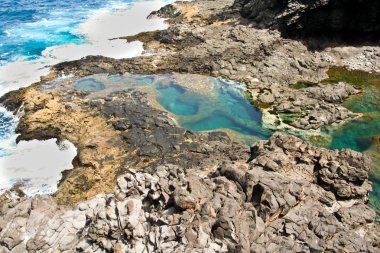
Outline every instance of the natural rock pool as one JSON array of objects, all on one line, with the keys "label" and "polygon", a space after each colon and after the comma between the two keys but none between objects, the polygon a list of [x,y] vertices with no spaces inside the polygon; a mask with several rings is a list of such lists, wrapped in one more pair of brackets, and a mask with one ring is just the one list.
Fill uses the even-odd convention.
[{"label": "natural rock pool", "polygon": [[[134,88],[138,88],[144,90],[153,97],[153,103],[169,112],[183,128],[194,131],[202,131],[223,130],[238,141],[249,144],[260,139],[265,139],[271,137],[272,131],[263,127],[262,122],[262,115],[259,109],[250,104],[244,97],[244,87],[240,84],[236,82],[227,82],[221,79],[197,75],[184,75],[174,74],[152,75],[135,75],[127,74],[122,76],[113,76],[97,75],[82,79],[76,82],[73,86],[77,89],[91,92],[90,97],[96,97],[104,93],[108,93],[119,89]],[[92,89],[92,87],[99,87],[102,83],[102,89]]]},{"label": "natural rock pool", "polygon": [[86,79],[79,81],[75,86],[75,88],[83,91],[87,91],[90,92],[95,91],[99,91],[105,89],[105,87],[103,83],[98,81],[94,79]]},{"label": "natural rock pool", "polygon": [[[129,88],[138,88],[144,90],[154,98],[152,102],[169,112],[183,128],[194,131],[201,131],[222,130],[226,132],[237,141],[249,144],[260,139],[267,139],[273,132],[262,125],[262,112],[245,99],[243,86],[238,83],[210,77],[195,75],[165,74],[159,75],[138,75],[126,74],[116,76],[96,75],[79,80],[74,84],[75,88],[90,92],[89,97],[95,97],[118,90]],[[350,71],[340,68],[331,68],[329,73],[330,78],[324,81],[330,83],[345,81],[361,89],[362,92],[349,98],[344,104],[349,109],[354,112],[363,113],[362,117],[339,126],[322,129],[322,134],[325,138],[309,139],[313,144],[332,149],[348,148],[366,153],[373,159],[373,166],[371,178],[374,185],[374,190],[371,194],[372,203],[379,211],[380,195],[380,99],[380,79],[379,75],[373,75],[358,71]],[[101,87],[101,89],[92,89],[87,87]]]},{"label": "natural rock pool", "polygon": [[367,73],[362,71],[352,71],[342,68],[332,68],[328,71],[329,79],[324,81],[330,83],[343,81],[351,84],[355,87],[360,89],[361,93],[350,97],[345,101],[343,105],[350,110],[356,113],[361,113],[362,117],[351,121],[336,128],[327,128],[323,131],[330,136],[331,140],[323,145],[331,149],[340,149],[347,148],[362,152],[368,155],[372,160],[371,180],[373,183],[373,192],[370,193],[371,201],[378,213],[378,219],[380,219],[380,75]]}]

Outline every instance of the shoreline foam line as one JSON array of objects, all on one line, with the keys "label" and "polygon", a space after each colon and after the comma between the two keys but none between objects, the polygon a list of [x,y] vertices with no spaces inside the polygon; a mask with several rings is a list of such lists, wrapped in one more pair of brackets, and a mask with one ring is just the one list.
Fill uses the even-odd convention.
[{"label": "shoreline foam line", "polygon": [[1,194],[12,187],[16,184],[29,196],[37,194],[49,194],[54,193],[57,189],[57,185],[62,176],[61,171],[73,169],[72,161],[77,154],[77,150],[73,144],[67,141],[63,142],[57,146],[56,139],[51,139],[46,141],[39,141],[35,140],[31,141],[21,141],[12,155],[8,156],[0,157],[0,194]]},{"label": "shoreline foam line", "polygon": [[86,43],[80,44],[72,43],[48,47],[42,52],[42,56],[35,60],[10,62],[0,67],[0,96],[10,91],[27,86],[40,80],[40,77],[48,74],[51,66],[61,62],[77,60],[90,55],[99,55],[118,59],[135,57],[140,56],[143,52],[143,43],[137,41],[129,43],[123,39],[114,39],[116,38],[135,34],[148,31],[166,29],[165,19],[157,18],[147,19],[147,16],[153,11],[173,1],[144,1],[127,4],[124,8],[119,7],[115,10],[104,8],[94,12],[86,21],[78,25],[74,32],[85,38]]},{"label": "shoreline foam line", "polygon": [[[94,12],[85,22],[79,25],[75,31],[79,35],[85,37],[87,43],[81,44],[73,43],[48,47],[42,52],[42,56],[35,60],[10,62],[0,67],[0,96],[10,91],[27,86],[39,81],[41,76],[47,75],[50,71],[50,66],[61,62],[75,60],[91,55],[100,55],[115,58],[129,58],[138,56],[143,53],[143,43],[137,41],[128,44],[126,40],[114,38],[136,34],[142,32],[168,28],[163,19],[159,18],[147,19],[148,14],[173,1],[144,1],[129,4],[124,7],[110,9],[104,8]],[[15,142],[17,135],[14,131],[17,123],[8,137],[1,141],[0,146],[8,147],[11,154],[7,154],[0,158],[0,194],[9,189],[15,184],[20,184],[27,195],[48,194],[55,192],[63,170],[72,169],[72,161],[77,154],[75,146],[66,140],[63,144],[67,149],[62,150],[62,146],[58,146],[54,139],[43,141],[21,141],[17,146]]]}]

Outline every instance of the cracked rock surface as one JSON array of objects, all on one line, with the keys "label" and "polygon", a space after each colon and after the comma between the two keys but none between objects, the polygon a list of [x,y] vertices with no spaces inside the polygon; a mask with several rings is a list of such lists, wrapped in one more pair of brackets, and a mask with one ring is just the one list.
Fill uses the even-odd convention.
[{"label": "cracked rock surface", "polygon": [[[380,72],[380,48],[375,46],[359,47],[334,47],[319,51],[311,51],[299,41],[282,38],[280,31],[259,29],[242,17],[233,0],[196,0],[168,6],[152,14],[167,17],[170,26],[167,30],[136,35],[134,39],[144,40],[146,56],[119,60],[95,56],[56,65],[50,75],[34,85],[8,94],[0,100],[9,110],[15,111],[22,105],[25,111],[17,129],[19,140],[67,139],[77,147],[78,154],[73,163],[75,169],[65,172],[55,196],[36,196],[29,199],[15,189],[0,198],[0,252],[291,252],[379,252],[380,230],[375,221],[375,212],[366,205],[371,185],[367,179],[371,161],[362,154],[348,150],[334,151],[314,147],[297,138],[278,133],[266,141],[260,141],[252,146],[249,155],[247,146],[232,142],[224,133],[194,133],[178,127],[168,114],[152,106],[145,93],[132,90],[125,90],[89,100],[85,93],[69,89],[67,84],[59,81],[55,90],[50,83],[63,73],[77,78],[99,73],[122,74],[126,72],[147,74],[172,72],[205,74],[244,82],[253,98],[274,115],[285,123],[302,130],[317,130],[325,126],[351,119],[357,116],[343,107],[342,101],[359,91],[347,83],[323,85],[321,81],[327,77],[326,70],[334,65],[367,71]],[[309,84],[299,90],[296,86],[299,81]]]},{"label": "cracked rock surface", "polygon": [[119,177],[114,192],[96,197],[71,207],[59,207],[50,196],[37,196],[31,199],[21,198],[3,207],[3,214],[0,219],[0,240],[2,252],[196,252],[368,252],[377,252],[380,233],[379,226],[374,224],[375,212],[365,205],[367,194],[371,187],[368,181],[369,160],[364,155],[351,151],[332,151],[313,147],[296,138],[277,133],[267,141],[262,141],[251,147],[250,163],[227,161],[214,170],[199,168],[185,169],[179,165],[166,164],[140,170],[129,169],[127,173]]}]

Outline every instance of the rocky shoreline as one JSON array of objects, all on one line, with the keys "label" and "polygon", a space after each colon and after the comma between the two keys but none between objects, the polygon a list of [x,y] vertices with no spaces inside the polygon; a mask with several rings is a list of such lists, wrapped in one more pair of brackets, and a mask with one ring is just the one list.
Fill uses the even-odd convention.
[{"label": "rocky shoreline", "polygon": [[[0,222],[0,238],[4,252],[38,252],[46,250],[65,252],[170,252],[197,251],[220,252],[376,252],[379,246],[380,231],[378,225],[374,224],[375,212],[365,205],[367,194],[371,187],[367,179],[370,160],[361,154],[347,150],[337,151],[315,148],[296,138],[277,133],[267,141],[261,141],[251,147],[251,160],[248,164],[239,160],[226,159],[220,166],[209,168],[202,165],[188,168],[168,163],[135,170],[130,166],[127,173],[118,178],[114,192],[101,195],[72,207],[57,207],[54,198],[47,196],[39,196],[29,199],[24,197],[5,207]],[[230,147],[229,151],[240,151]]]},{"label": "rocky shoreline", "polygon": [[211,1],[197,0],[167,6],[152,14],[169,18],[170,27],[166,30],[140,34],[126,39],[144,41],[145,55],[137,58],[118,60],[96,56],[54,65],[51,74],[32,86],[9,93],[0,100],[9,110],[14,111],[23,106],[25,113],[18,126],[19,140],[48,139],[68,140],[76,146],[78,154],[73,162],[74,170],[66,171],[55,196],[36,196],[28,199],[18,191],[7,192],[0,200],[0,252],[74,252],[180,252],[185,251],[232,252],[377,252],[380,247],[380,227],[375,222],[375,212],[366,205],[371,185],[368,180],[370,161],[366,156],[350,150],[334,151],[314,147],[295,137],[277,133],[268,140],[256,143],[251,148],[232,141],[224,132],[195,133],[181,128],[164,112],[154,107],[144,92],[128,89],[116,92],[94,99],[87,99],[87,93],[68,88],[62,75],[73,75],[75,79],[99,73],[115,74],[132,73],[149,74],[174,72],[210,75],[243,82],[257,105],[268,112],[274,129],[291,127],[299,131],[319,130],[325,126],[341,123],[359,116],[340,105],[346,98],[361,91],[346,83],[322,85],[321,81],[327,78],[326,72],[332,65],[380,73],[380,47],[336,47],[313,52],[300,42],[283,38],[277,30],[259,29],[241,15],[241,11],[232,0]]},{"label": "rocky shoreline", "polygon": [[[148,74],[173,72],[202,74],[226,78],[244,83],[258,103],[259,107],[270,109],[270,118],[274,117],[282,124],[277,128],[275,124],[270,127],[277,129],[281,129],[287,126],[302,130],[319,129],[324,126],[358,117],[340,105],[346,97],[357,92],[348,84],[332,84],[333,87],[327,88],[318,84],[328,77],[326,73],[330,67],[337,66],[370,72],[380,72],[380,48],[367,46],[357,47],[350,46],[327,48],[321,51],[311,51],[301,42],[282,38],[280,32],[275,30],[257,29],[241,17],[239,11],[231,12],[234,2],[230,0],[216,1],[194,1],[190,3],[179,3],[162,9],[153,14],[169,19],[170,26],[167,30],[140,34],[126,39],[130,41],[140,39],[145,42],[146,56],[128,60],[117,60],[101,57],[90,57],[77,61],[59,64],[53,68],[60,74],[67,73],[83,76],[100,73],[121,74],[126,72]],[[299,83],[314,84],[314,88],[295,90],[294,87]],[[282,120],[279,113],[291,114],[293,119],[291,123]],[[333,95],[328,94],[334,89]]]}]

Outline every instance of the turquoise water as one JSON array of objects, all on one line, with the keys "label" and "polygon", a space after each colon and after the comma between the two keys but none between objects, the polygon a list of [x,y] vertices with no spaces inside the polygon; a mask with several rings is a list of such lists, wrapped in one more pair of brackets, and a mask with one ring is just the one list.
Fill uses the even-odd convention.
[{"label": "turquoise water", "polygon": [[323,145],[331,149],[351,149],[357,151],[363,152],[372,159],[372,165],[370,179],[373,183],[373,192],[370,193],[370,204],[376,209],[378,222],[380,222],[380,74],[372,74],[360,71],[352,71],[342,68],[332,68],[328,71],[329,77],[325,83],[335,83],[341,81],[346,81],[362,91],[359,94],[352,96],[344,102],[344,106],[354,112],[358,113],[362,113],[363,116],[347,123],[337,128],[330,128],[324,130],[331,138],[331,142]]},{"label": "turquoise water", "polygon": [[326,130],[326,132],[331,134],[332,138],[332,142],[329,146],[330,149],[336,149],[349,148],[353,150],[360,151],[362,152],[368,150],[372,145],[371,138],[375,135],[380,133],[380,118],[374,119],[365,119],[359,118],[348,123],[344,125],[337,130],[330,131],[330,132]]},{"label": "turquoise water", "polygon": [[140,75],[142,76],[134,77],[134,78],[137,85],[142,85],[142,86],[146,85],[150,85],[154,82],[155,78],[153,76],[145,75]]},{"label": "turquoise water", "polygon": [[[254,136],[260,139],[268,139],[273,133],[269,130],[262,127],[262,115],[261,111],[252,105],[246,100],[242,91],[230,88],[231,85],[225,83],[221,80],[216,79],[218,83],[214,88],[215,99],[210,99],[206,96],[199,96],[190,92],[181,94],[178,98],[181,103],[187,105],[192,105],[192,109],[199,108],[198,117],[194,117],[181,118],[181,124],[184,128],[195,131],[208,131],[218,129],[229,129],[246,136]],[[176,114],[176,110],[168,110],[170,111]],[[249,139],[247,139],[247,144],[251,144]],[[201,114],[206,111],[207,113]]]},{"label": "turquoise water", "polygon": [[[82,90],[93,92],[95,97],[100,91],[104,94],[109,93],[116,90],[128,88],[144,89],[151,93],[155,94],[154,98],[159,105],[175,116],[179,125],[186,129],[194,131],[200,131],[225,130],[232,134],[232,137],[239,141],[249,145],[260,139],[267,139],[272,135],[272,131],[265,129],[262,125],[262,115],[261,111],[249,103],[244,96],[244,91],[242,87],[239,83],[228,83],[221,79],[196,75],[183,75],[175,74],[153,75],[132,75],[128,74],[123,76],[94,76],[80,80],[74,84],[74,88]],[[203,85],[208,91],[199,90],[196,88]],[[195,85],[188,85],[197,82]]]},{"label": "turquoise water", "polygon": [[80,44],[85,42],[84,37],[76,32],[75,30],[80,23],[86,20],[92,11],[105,7],[110,9],[121,4],[133,2],[133,0],[83,0],[79,1],[73,0],[67,0],[63,1],[57,0],[36,0],[32,1],[28,0],[2,0],[0,11],[0,65],[10,62],[20,60],[31,60],[39,58],[44,50],[48,47],[71,43]]},{"label": "turquoise water", "polygon": [[174,83],[164,86],[158,84],[156,88],[160,95],[157,100],[165,109],[171,112],[176,115],[181,116],[187,116],[194,115],[198,112],[201,101],[202,102],[200,97],[196,96],[192,96],[187,94],[187,90],[179,85]]},{"label": "turquoise water", "polygon": [[124,79],[123,78],[121,75],[112,75],[114,76],[109,76],[107,79],[112,82],[118,82]]},{"label": "turquoise water", "polygon": [[78,82],[75,86],[75,88],[83,91],[90,92],[98,91],[103,90],[105,89],[105,85],[103,83],[92,78],[88,78],[90,79],[85,79]]}]

